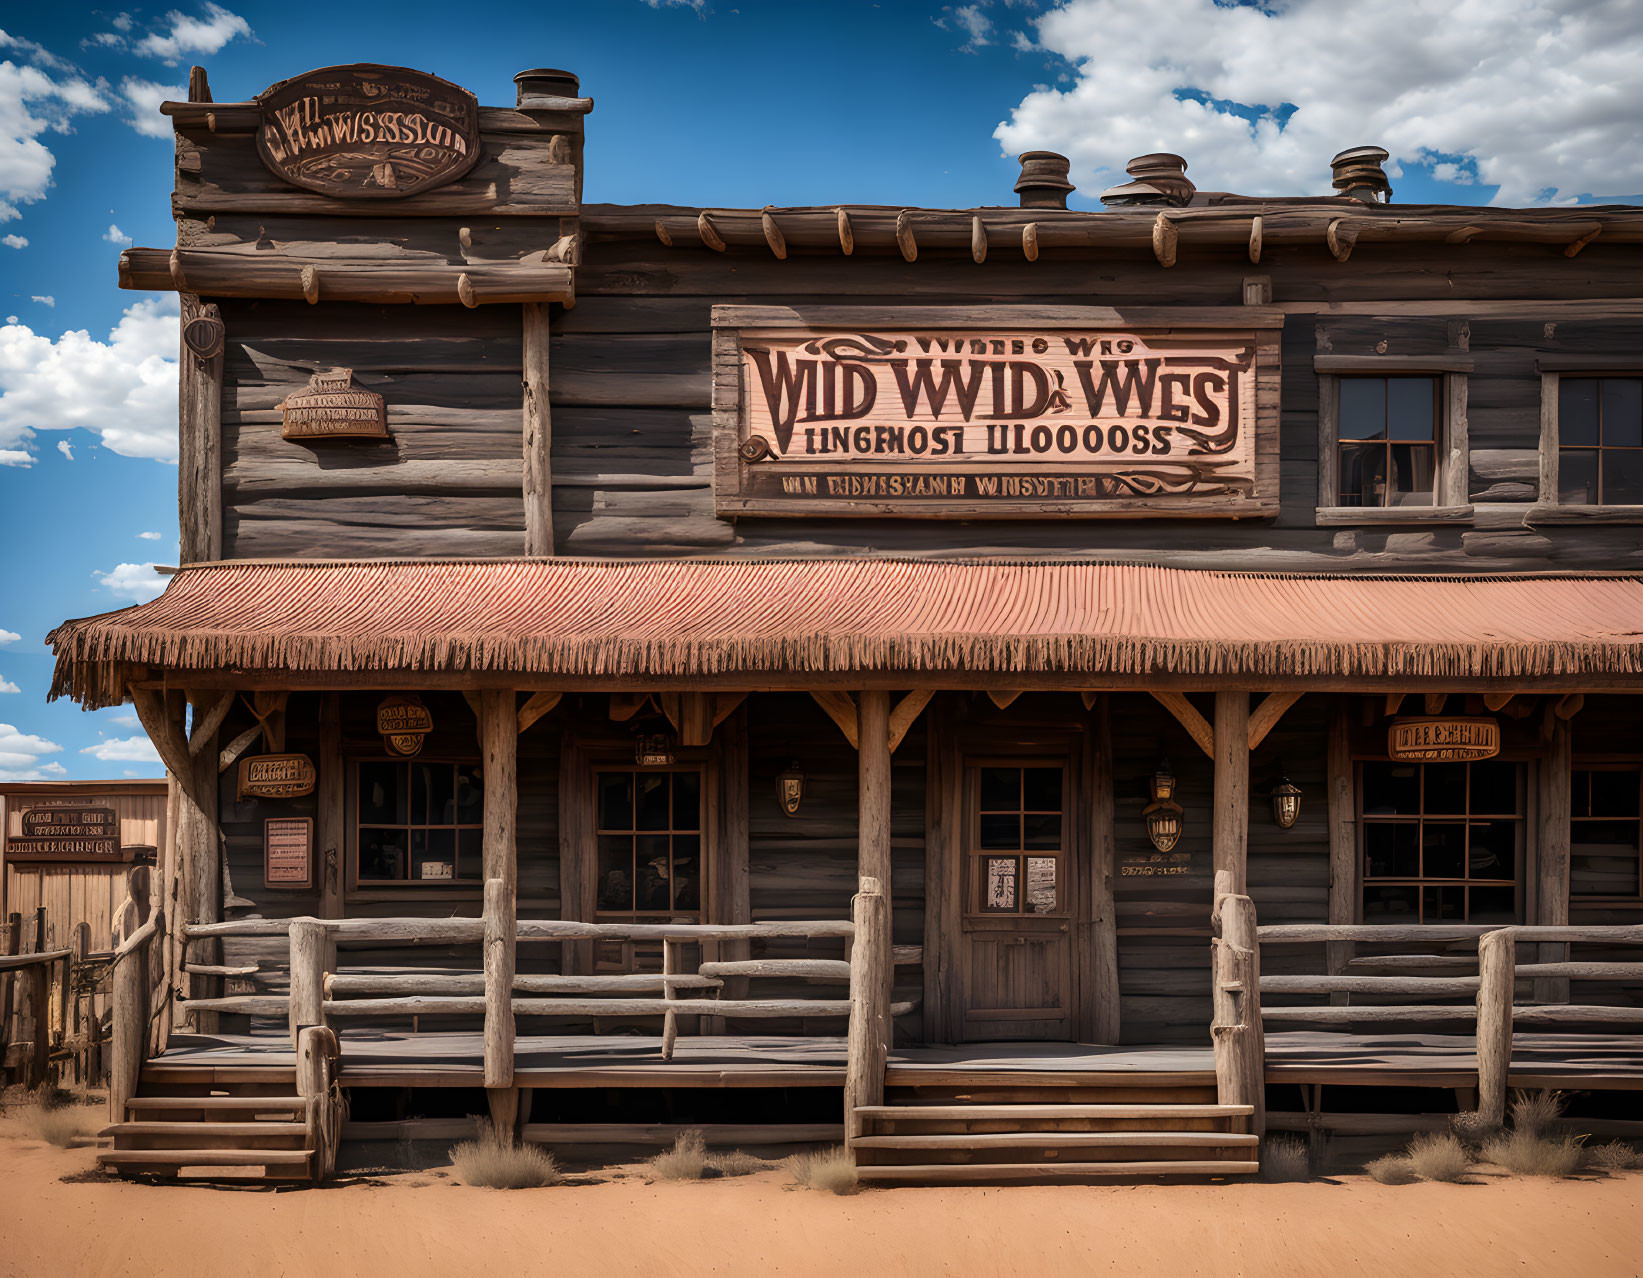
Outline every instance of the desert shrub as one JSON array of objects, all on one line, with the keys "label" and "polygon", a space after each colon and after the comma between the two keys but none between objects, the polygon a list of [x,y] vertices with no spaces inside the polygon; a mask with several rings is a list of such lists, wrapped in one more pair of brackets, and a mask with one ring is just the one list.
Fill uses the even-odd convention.
[{"label": "desert shrub", "polygon": [[1422,1133],[1414,1138],[1408,1147],[1408,1157],[1413,1171],[1420,1179],[1429,1181],[1452,1182],[1460,1180],[1468,1170],[1471,1160],[1459,1141],[1452,1133]]},{"label": "desert shrub", "polygon": [[709,1166],[703,1133],[694,1129],[678,1134],[672,1148],[654,1156],[647,1161],[651,1172],[661,1180],[700,1180]]},{"label": "desert shrub", "polygon": [[53,1105],[44,1095],[34,1094],[21,1104],[11,1106],[5,1112],[5,1125],[13,1135],[47,1143],[60,1148],[69,1148],[79,1139],[92,1136],[101,1124],[97,1113],[87,1106]]},{"label": "desert shrub", "polygon": [[460,1143],[451,1150],[452,1160],[461,1182],[471,1186],[499,1189],[535,1188],[554,1184],[560,1180],[559,1170],[551,1153],[533,1145],[504,1143],[488,1132],[474,1140]]},{"label": "desert shrub", "polygon": [[1586,1149],[1586,1159],[1590,1165],[1610,1173],[1643,1167],[1643,1155],[1630,1145],[1617,1140]]},{"label": "desert shrub", "polygon": [[1501,1131],[1500,1124],[1493,1122],[1477,1111],[1464,1111],[1453,1116],[1450,1121],[1451,1130],[1467,1149],[1477,1149],[1487,1140]]},{"label": "desert shrub", "polygon": [[1543,1135],[1562,1114],[1566,1101],[1563,1093],[1550,1090],[1543,1090],[1535,1092],[1518,1091],[1513,1094],[1510,1104],[1511,1127],[1515,1132],[1533,1136]]},{"label": "desert shrub", "polygon": [[709,1156],[709,1166],[721,1176],[730,1177],[750,1175],[765,1169],[768,1164],[765,1159],[738,1150]]},{"label": "desert shrub", "polygon": [[1260,1153],[1261,1174],[1264,1179],[1275,1181],[1297,1181],[1310,1179],[1310,1159],[1307,1144],[1296,1136],[1279,1136],[1264,1140]]},{"label": "desert shrub", "polygon": [[1552,1177],[1565,1177],[1577,1170],[1583,1158],[1581,1139],[1573,1136],[1551,1137],[1527,1130],[1516,1130],[1493,1137],[1483,1145],[1480,1155],[1484,1161],[1496,1164],[1515,1174]]},{"label": "desert shrub", "polygon": [[1402,1185],[1412,1183],[1418,1179],[1411,1159],[1408,1155],[1389,1154],[1375,1159],[1366,1165],[1365,1171],[1380,1184],[1389,1185]]},{"label": "desert shrub", "polygon": [[842,1146],[829,1149],[799,1154],[788,1159],[786,1165],[798,1183],[808,1188],[822,1190],[842,1195],[854,1193],[859,1186],[857,1171],[852,1157]]}]

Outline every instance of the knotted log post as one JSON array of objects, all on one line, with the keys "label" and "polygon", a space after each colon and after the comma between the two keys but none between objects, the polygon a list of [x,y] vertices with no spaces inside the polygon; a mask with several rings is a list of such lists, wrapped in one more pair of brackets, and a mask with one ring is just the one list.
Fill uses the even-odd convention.
[{"label": "knotted log post", "polygon": [[321,1025],[307,1025],[300,1030],[296,1045],[296,1074],[297,1094],[307,1102],[305,1119],[310,1147],[314,1150],[312,1174],[316,1183],[326,1179],[333,1173],[341,1136],[343,1103],[334,1086],[339,1052],[338,1040],[330,1029]]},{"label": "knotted log post", "polygon": [[110,1119],[114,1122],[124,1121],[127,1101],[135,1094],[143,1062],[147,1057],[150,983],[149,948],[158,934],[163,942],[164,912],[156,909],[148,922],[123,943],[115,955],[111,980],[111,1055],[108,1085]]},{"label": "knotted log post", "polygon": [[298,1046],[302,1031],[310,1027],[325,1025],[324,1009],[326,962],[329,947],[327,929],[317,919],[293,919],[289,929],[290,953],[290,1001],[289,1016],[293,1047]]},{"label": "knotted log post", "polygon": [[850,955],[850,1008],[847,1045],[847,1068],[844,1097],[846,1145],[849,1149],[863,1132],[865,1125],[858,1108],[882,1104],[890,1028],[887,988],[883,973],[890,968],[889,931],[889,904],[880,879],[862,876],[853,904],[854,935]]},{"label": "knotted log post", "polygon": [[480,694],[479,711],[484,783],[482,850],[485,883],[483,899],[485,991],[484,1080],[498,1137],[512,1140],[518,1112],[518,1093],[514,1086],[514,1053],[515,1025],[512,996],[516,962],[517,926],[517,862],[516,855],[518,718],[515,693],[510,689],[487,689]]},{"label": "knotted log post", "polygon": [[[862,884],[873,880],[885,897],[885,911],[878,925],[884,933],[874,941],[881,986],[880,1001],[889,1006],[894,972],[891,960],[891,922],[889,902],[892,888],[890,697],[887,691],[871,690],[860,693],[858,717],[858,876]],[[856,932],[859,953],[860,931]]]},{"label": "knotted log post", "polygon": [[1219,896],[1215,912],[1219,934],[1213,943],[1213,1008],[1212,1036],[1219,1103],[1254,1106],[1249,1129],[1258,1136],[1265,1133],[1264,1080],[1264,1041],[1259,998],[1259,960],[1255,910],[1250,898],[1239,893]]},{"label": "knotted log post", "polygon": [[1478,1111],[1485,1121],[1497,1124],[1504,1122],[1513,1033],[1513,1008],[1515,977],[1514,943],[1511,931],[1505,929],[1484,934],[1478,940],[1478,964],[1480,984],[1476,998],[1476,1051],[1478,1063]]}]

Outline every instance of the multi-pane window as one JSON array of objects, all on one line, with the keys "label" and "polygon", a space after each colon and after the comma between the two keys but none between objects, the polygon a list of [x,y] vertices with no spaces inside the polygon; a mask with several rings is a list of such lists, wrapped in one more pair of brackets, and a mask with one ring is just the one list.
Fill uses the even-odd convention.
[{"label": "multi-pane window", "polygon": [[1643,505],[1643,377],[1563,377],[1558,380],[1558,500],[1564,504]]},{"label": "multi-pane window", "polygon": [[1063,911],[1065,838],[1063,803],[1064,772],[1061,766],[982,766],[974,770],[973,785],[976,802],[970,847],[970,913],[990,916],[1055,914]]},{"label": "multi-pane window", "polygon": [[481,838],[483,803],[482,775],[477,764],[418,760],[414,761],[361,761],[357,773],[356,879],[360,883],[476,883],[482,880]]},{"label": "multi-pane window", "polygon": [[701,895],[701,772],[694,770],[601,769],[595,773],[598,853],[597,911],[602,916],[672,920],[699,916]]},{"label": "multi-pane window", "polygon": [[1434,504],[1438,433],[1442,417],[1438,409],[1441,377],[1413,376],[1343,376],[1338,383],[1337,460],[1339,505],[1349,507],[1395,507]]},{"label": "multi-pane window", "polygon": [[1576,769],[1572,772],[1571,841],[1571,896],[1578,897],[1636,899],[1643,894],[1643,764],[1629,763]]},{"label": "multi-pane window", "polygon": [[1363,921],[1367,923],[1437,922],[1512,923],[1520,918],[1519,875],[1524,826],[1519,769],[1515,763],[1493,761],[1419,764],[1392,761],[1363,763],[1361,771],[1360,814],[1363,855]]}]

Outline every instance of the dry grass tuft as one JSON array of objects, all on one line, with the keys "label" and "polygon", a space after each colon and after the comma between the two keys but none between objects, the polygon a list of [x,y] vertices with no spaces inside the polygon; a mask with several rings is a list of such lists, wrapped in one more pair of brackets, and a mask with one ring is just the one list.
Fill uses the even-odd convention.
[{"label": "dry grass tuft", "polygon": [[1542,1136],[1562,1114],[1566,1104],[1566,1098],[1562,1092],[1550,1090],[1542,1090],[1536,1092],[1520,1091],[1514,1092],[1509,1107],[1512,1128],[1514,1132],[1532,1136]]},{"label": "dry grass tuft", "polygon": [[647,1161],[651,1172],[660,1179],[678,1181],[702,1179],[710,1164],[702,1131],[691,1130],[680,1133],[671,1149],[654,1156]]},{"label": "dry grass tuft", "polygon": [[754,1174],[764,1170],[770,1165],[768,1161],[757,1156],[737,1150],[709,1155],[709,1166],[721,1177],[734,1177]]},{"label": "dry grass tuft", "polygon": [[1306,1142],[1294,1136],[1272,1137],[1263,1142],[1260,1152],[1260,1173],[1263,1179],[1278,1182],[1301,1181],[1310,1179],[1311,1172],[1309,1151]]},{"label": "dry grass tuft", "polygon": [[1612,1174],[1622,1171],[1643,1167],[1643,1154],[1624,1142],[1616,1140],[1600,1146],[1588,1148],[1585,1152],[1588,1163],[1592,1166]]},{"label": "dry grass tuft", "polygon": [[59,1148],[71,1148],[77,1141],[93,1137],[103,1124],[100,1110],[87,1106],[54,1104],[44,1095],[35,1093],[24,1102],[7,1108],[0,1132],[19,1138],[41,1141]]},{"label": "dry grass tuft", "polygon": [[1580,1138],[1572,1136],[1552,1137],[1521,1129],[1494,1137],[1483,1145],[1479,1156],[1485,1161],[1496,1164],[1515,1174],[1559,1178],[1571,1175],[1580,1167],[1584,1154]]},{"label": "dry grass tuft", "polygon": [[503,1143],[487,1131],[472,1141],[462,1142],[451,1149],[451,1157],[458,1176],[463,1183],[472,1186],[497,1189],[535,1188],[555,1184],[562,1178],[552,1155],[539,1147],[525,1144],[516,1145]]},{"label": "dry grass tuft", "polygon": [[1450,1121],[1451,1130],[1466,1148],[1474,1150],[1480,1147],[1485,1141],[1498,1134],[1501,1129],[1500,1125],[1487,1119],[1479,1111],[1464,1111],[1453,1116]]},{"label": "dry grass tuft", "polygon": [[1384,1185],[1402,1185],[1415,1182],[1418,1178],[1411,1159],[1408,1155],[1389,1154],[1375,1159],[1366,1165],[1365,1171],[1377,1182]]},{"label": "dry grass tuft", "polygon": [[841,1195],[854,1193],[859,1187],[858,1175],[853,1159],[842,1146],[829,1149],[795,1155],[787,1160],[786,1165],[798,1183],[808,1188],[822,1190]]},{"label": "dry grass tuft", "polygon": [[1444,1182],[1460,1181],[1466,1174],[1470,1165],[1469,1156],[1457,1138],[1451,1133],[1421,1133],[1409,1144],[1407,1156],[1413,1171],[1422,1180]]}]

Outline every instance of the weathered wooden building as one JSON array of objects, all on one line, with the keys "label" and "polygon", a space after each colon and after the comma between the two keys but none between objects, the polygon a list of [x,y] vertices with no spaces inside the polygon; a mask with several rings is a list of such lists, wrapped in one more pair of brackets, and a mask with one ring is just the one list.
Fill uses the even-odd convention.
[{"label": "weathered wooden building", "polygon": [[127,1172],[243,1164],[322,1176],[340,1136],[409,1132],[406,1114],[464,1113],[484,1087],[498,1126],[564,1144],[649,1139],[688,1124],[737,1142],[845,1138],[872,1179],[1251,1172],[1267,1126],[1347,1129],[1370,1108],[1501,1108],[1507,1085],[1640,1088],[1643,760],[1643,210],[1398,206],[1374,147],[1336,156],[1334,197],[1263,200],[1194,190],[1179,156],[1144,156],[1098,210],[1069,211],[1065,160],[1028,154],[1011,207],[695,208],[582,204],[585,99],[566,72],[525,71],[509,109],[419,73],[364,65],[309,73],[244,103],[214,103],[198,72],[175,123],[177,245],[125,252],[121,285],[182,294],[182,568],[155,602],[58,628],[56,692],[95,707],[131,699],[172,773],[178,815],[154,920],[122,958],[109,1164]]}]

